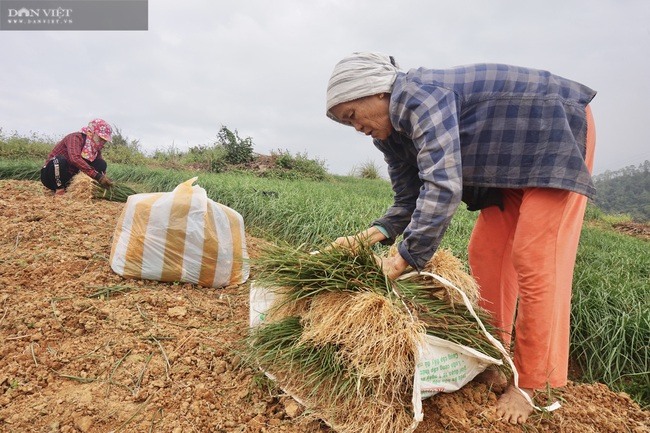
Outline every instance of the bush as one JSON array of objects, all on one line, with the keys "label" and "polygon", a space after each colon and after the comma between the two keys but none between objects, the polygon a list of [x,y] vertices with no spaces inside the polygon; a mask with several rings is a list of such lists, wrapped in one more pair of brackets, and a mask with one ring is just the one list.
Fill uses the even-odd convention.
[{"label": "bush", "polygon": [[15,130],[11,135],[6,135],[0,127],[0,158],[5,159],[32,159],[45,160],[56,144],[59,140],[49,137],[43,136],[33,132],[29,137],[19,135]]},{"label": "bush", "polygon": [[317,159],[309,159],[307,153],[298,153],[294,156],[288,151],[283,151],[279,150],[271,154],[276,157],[276,167],[264,173],[265,176],[286,179],[302,179],[323,180],[327,178],[327,171],[325,167],[325,162]]},{"label": "bush", "polygon": [[597,207],[593,201],[589,200],[586,207],[584,218],[585,221],[595,221],[602,220],[604,215],[603,211],[598,207]]},{"label": "bush", "polygon": [[177,147],[173,143],[169,148],[165,149],[156,148],[153,153],[151,157],[152,160],[158,163],[176,165],[180,165],[181,158],[183,157],[183,153],[179,151]]},{"label": "bush", "polygon": [[216,145],[221,146],[225,149],[225,162],[232,165],[248,163],[253,160],[253,145],[252,138],[248,137],[244,139],[240,138],[236,129],[234,131],[230,131],[226,126],[222,126],[217,135],[217,140]]},{"label": "bush", "polygon": [[114,163],[136,165],[142,165],[146,164],[147,160],[140,148],[139,140],[129,140],[122,132],[119,127],[113,125],[112,143],[106,145],[102,150],[102,156],[109,162]]},{"label": "bush", "polygon": [[181,161],[183,165],[198,165],[203,166],[206,171],[217,173],[220,173],[225,171],[227,167],[227,153],[224,147],[216,143],[212,146],[202,145],[194,146],[189,149],[188,153],[182,156]]},{"label": "bush", "polygon": [[116,146],[110,145],[102,150],[102,153],[107,162],[124,164],[135,165],[145,165],[147,161],[144,155],[136,149],[126,146]]},{"label": "bush", "polygon": [[220,159],[215,159],[211,161],[209,168],[209,172],[210,171],[214,173],[222,173],[228,170],[228,164],[226,163],[225,158],[218,158]]}]

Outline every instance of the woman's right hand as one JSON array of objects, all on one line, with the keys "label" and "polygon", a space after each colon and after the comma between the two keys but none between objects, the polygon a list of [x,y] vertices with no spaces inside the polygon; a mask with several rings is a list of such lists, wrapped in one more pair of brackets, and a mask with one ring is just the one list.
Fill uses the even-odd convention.
[{"label": "woman's right hand", "polygon": [[361,243],[359,239],[359,234],[354,236],[350,236],[340,237],[335,240],[330,246],[332,248],[338,248],[349,249],[352,251],[356,251],[360,247]]},{"label": "woman's right hand", "polygon": [[364,244],[372,245],[387,238],[385,237],[378,228],[374,226],[353,236],[348,236],[340,237],[330,244],[330,248],[347,248],[354,252],[355,252]]},{"label": "woman's right hand", "polygon": [[113,182],[105,175],[103,175],[99,180],[100,185],[104,188],[109,188],[113,186]]}]

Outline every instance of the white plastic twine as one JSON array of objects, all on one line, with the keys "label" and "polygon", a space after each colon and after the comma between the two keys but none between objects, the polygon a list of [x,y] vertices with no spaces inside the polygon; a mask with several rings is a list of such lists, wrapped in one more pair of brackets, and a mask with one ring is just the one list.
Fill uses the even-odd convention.
[{"label": "white plastic twine", "polygon": [[548,406],[541,408],[536,405],[528,394],[519,387],[518,383],[519,376],[512,360],[500,341],[498,340],[489,333],[480,319],[475,312],[468,298],[465,293],[443,277],[429,272],[410,272],[399,277],[398,280],[406,279],[418,275],[423,275],[431,277],[437,280],[443,284],[454,289],[459,292],[468,310],[476,320],[484,334],[492,344],[496,347],[506,360],[510,366],[513,372],[514,385],[517,390],[519,390],[526,400],[534,409],[548,412],[556,410],[562,405],[557,401]]}]

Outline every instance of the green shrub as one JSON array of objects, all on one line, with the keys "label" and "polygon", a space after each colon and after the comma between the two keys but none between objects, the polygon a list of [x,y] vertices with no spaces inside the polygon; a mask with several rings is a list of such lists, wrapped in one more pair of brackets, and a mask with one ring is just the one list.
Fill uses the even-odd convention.
[{"label": "green shrub", "polygon": [[151,157],[152,161],[158,163],[167,164],[180,165],[181,159],[183,155],[173,143],[169,148],[166,149],[156,148],[153,153]]},{"label": "green shrub", "polygon": [[129,140],[116,125],[113,132],[112,143],[108,144],[102,151],[103,157],[109,162],[113,163],[137,165],[146,165],[147,159],[141,150],[139,140]]},{"label": "green shrub", "polygon": [[325,166],[325,162],[318,159],[310,159],[307,154],[298,152],[295,156],[288,151],[279,150],[271,152],[276,159],[276,166],[263,174],[267,177],[273,177],[281,179],[301,179],[323,180],[327,178],[328,174]]},{"label": "green shrub", "polygon": [[133,148],[124,146],[118,146],[116,147],[109,145],[102,150],[102,154],[107,162],[124,164],[139,165],[145,165],[147,161],[145,156],[137,150]]},{"label": "green shrub", "polygon": [[211,145],[213,146],[201,145],[191,147],[188,152],[181,157],[181,161],[182,165],[188,165],[198,167],[210,172],[219,173],[224,172],[227,168],[226,157],[227,157],[225,148],[217,144]]},{"label": "green shrub", "polygon": [[228,163],[227,165],[226,161],[224,157],[212,160],[209,167],[209,171],[215,173],[222,173],[228,170]]},{"label": "green shrub", "polygon": [[234,131],[230,131],[226,126],[222,126],[217,135],[217,140],[216,145],[222,146],[225,150],[226,154],[225,158],[225,162],[229,164],[243,164],[253,160],[253,145],[252,138],[248,137],[244,139],[240,138],[236,129]]},{"label": "green shrub", "polygon": [[587,202],[587,206],[585,212],[584,221],[597,221],[603,218],[604,214],[600,208],[598,208],[591,200]]},{"label": "green shrub", "polygon": [[9,135],[5,134],[0,127],[0,158],[7,159],[32,159],[45,160],[56,144],[59,140],[49,137],[43,136],[33,132],[29,137],[20,135],[15,131]]}]

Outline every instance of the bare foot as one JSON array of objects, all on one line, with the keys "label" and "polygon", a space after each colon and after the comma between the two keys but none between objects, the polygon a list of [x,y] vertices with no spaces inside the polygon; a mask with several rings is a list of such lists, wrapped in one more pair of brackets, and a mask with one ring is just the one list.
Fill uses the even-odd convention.
[{"label": "bare foot", "polygon": [[[496,413],[505,421],[515,424],[524,424],[534,409],[521,392],[511,384],[506,390],[499,398],[497,402],[497,408]],[[520,388],[532,398],[534,394],[534,389]]]}]

